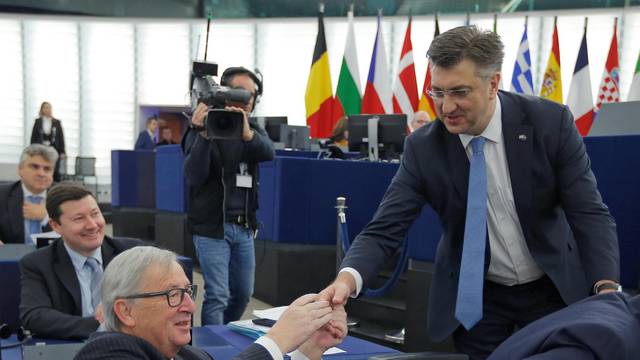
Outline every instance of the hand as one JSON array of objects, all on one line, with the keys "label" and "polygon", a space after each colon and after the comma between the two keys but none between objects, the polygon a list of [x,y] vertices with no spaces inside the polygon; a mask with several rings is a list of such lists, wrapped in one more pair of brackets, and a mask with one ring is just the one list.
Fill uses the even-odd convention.
[{"label": "hand", "polygon": [[307,294],[295,300],[287,309],[276,323],[266,335],[276,343],[283,355],[295,349],[310,337],[313,333],[331,320],[332,316],[332,310],[327,301],[320,301],[318,294]]},{"label": "hand", "polygon": [[103,323],[104,319],[104,311],[102,303],[99,303],[96,307],[94,313],[94,318],[101,324]]},{"label": "hand", "polygon": [[352,275],[347,272],[340,272],[334,282],[321,291],[319,295],[321,300],[329,301],[333,305],[338,305],[342,306],[346,305],[348,299],[351,294],[355,292],[356,288],[355,280]]},{"label": "hand", "polygon": [[42,221],[47,215],[46,208],[44,202],[42,202],[39,204],[34,204],[26,201],[23,205],[23,215],[25,219]]},{"label": "hand", "polygon": [[248,117],[247,113],[243,108],[231,105],[225,106],[225,110],[230,111],[238,112],[242,113],[243,117],[243,124],[242,137],[243,141],[247,142],[252,140],[254,135],[254,134],[253,130],[249,127]]},{"label": "hand", "polygon": [[0,245],[4,245],[4,243],[1,239],[0,241]]},{"label": "hand", "polygon": [[333,309],[330,322],[312,334],[310,338],[301,345],[299,349],[308,359],[321,359],[323,353],[330,348],[340,344],[347,335],[347,317],[343,306],[337,306]]},{"label": "hand", "polygon": [[208,113],[209,109],[207,105],[203,103],[199,103],[192,115],[191,122],[194,126],[204,127],[204,120]]}]

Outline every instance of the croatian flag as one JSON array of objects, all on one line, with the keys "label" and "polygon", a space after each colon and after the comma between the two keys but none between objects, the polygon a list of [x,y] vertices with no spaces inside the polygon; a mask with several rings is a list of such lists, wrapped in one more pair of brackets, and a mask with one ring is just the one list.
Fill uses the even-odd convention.
[{"label": "croatian flag", "polygon": [[567,101],[567,105],[571,111],[574,117],[576,127],[582,136],[586,136],[592,126],[594,114],[592,92],[588,60],[588,56],[586,34],[586,26],[576,62],[574,73],[570,86]]},{"label": "croatian flag", "polygon": [[377,18],[377,31],[371,59],[365,91],[362,101],[361,114],[389,114],[393,113],[392,98],[392,92],[390,86],[390,81],[381,25],[381,15],[379,14]]},{"label": "croatian flag", "polygon": [[523,34],[518,50],[511,83],[511,92],[513,92],[530,95],[534,95],[531,68],[531,63],[527,32],[527,25],[526,22]]}]

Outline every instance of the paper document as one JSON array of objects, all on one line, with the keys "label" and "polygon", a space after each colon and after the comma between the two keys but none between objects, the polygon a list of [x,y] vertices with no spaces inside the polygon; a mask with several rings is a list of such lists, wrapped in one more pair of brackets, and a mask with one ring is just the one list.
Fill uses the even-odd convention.
[{"label": "paper document", "polygon": [[254,315],[259,318],[264,318],[277,321],[285,310],[286,310],[288,306],[279,306],[281,307],[276,307],[268,309],[260,310],[253,310],[253,315]]}]

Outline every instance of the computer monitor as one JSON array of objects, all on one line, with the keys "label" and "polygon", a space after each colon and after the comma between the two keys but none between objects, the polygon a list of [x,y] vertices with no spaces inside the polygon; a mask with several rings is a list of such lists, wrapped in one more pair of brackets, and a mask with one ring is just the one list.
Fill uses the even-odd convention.
[{"label": "computer monitor", "polygon": [[295,150],[309,150],[310,146],[309,128],[306,126],[300,126],[288,125],[280,124],[280,134],[279,139],[281,143],[283,143],[285,148],[289,148]]},{"label": "computer monitor", "polygon": [[255,120],[255,122],[264,129],[265,129],[270,139],[274,142],[280,142],[280,125],[284,124],[288,124],[288,120],[286,116],[274,116],[272,117],[252,117],[251,120]]},{"label": "computer monitor", "polygon": [[359,152],[364,155],[369,155],[369,141],[370,135],[369,126],[369,122],[377,122],[377,138],[379,158],[386,159],[391,159],[396,157],[402,153],[407,130],[406,114],[367,114],[365,115],[352,115],[348,117],[349,145],[349,151],[355,152]]}]

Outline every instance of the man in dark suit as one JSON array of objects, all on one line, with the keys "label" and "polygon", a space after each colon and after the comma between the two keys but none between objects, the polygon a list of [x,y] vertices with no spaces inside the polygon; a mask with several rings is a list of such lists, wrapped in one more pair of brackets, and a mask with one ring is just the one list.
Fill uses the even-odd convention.
[{"label": "man in dark suit", "polygon": [[491,356],[489,360],[508,360],[531,359],[541,360],[588,359],[601,359],[634,360],[639,358],[640,346],[638,339],[640,332],[640,295],[633,296],[620,292],[585,299],[536,321],[516,333],[499,346]]},{"label": "man in dark suit", "polygon": [[45,201],[48,189],[53,181],[54,165],[59,157],[53,148],[39,144],[32,144],[24,149],[21,155],[18,170],[20,180],[12,184],[6,184],[0,185],[0,244],[7,243],[23,243],[32,244],[31,235],[50,230],[48,226],[48,218],[45,207]]},{"label": "man in dark suit", "polygon": [[452,29],[435,38],[428,52],[432,66],[432,95],[439,119],[417,130],[406,140],[403,160],[373,219],[356,239],[341,265],[342,269],[335,282],[322,292],[323,298],[342,304],[352,295],[356,295],[374,279],[380,265],[395,252],[424,205],[428,204],[439,214],[443,229],[435,260],[435,273],[429,297],[427,329],[437,342],[452,334],[456,348],[474,359],[483,359],[515,330],[545,315],[588,296],[593,289],[595,293],[611,291],[619,287],[619,252],[614,220],[602,202],[584,145],[567,107],[541,99],[498,91],[504,48],[497,34],[471,26]]},{"label": "man in dark suit", "polygon": [[35,251],[23,257],[20,262],[21,276],[21,289],[20,318],[24,327],[38,336],[47,338],[76,339],[85,338],[98,328],[101,315],[99,308],[99,288],[103,269],[118,253],[142,243],[136,240],[111,238],[104,235],[105,222],[95,199],[90,192],[78,185],[66,183],[61,183],[51,188],[48,194],[46,204],[50,218],[49,222],[54,231],[58,232],[62,237],[49,246]]},{"label": "man in dark suit", "polygon": [[[42,144],[48,146],[50,146],[56,150],[59,156],[58,160],[66,159],[65,142],[61,121],[52,117],[52,105],[48,102],[42,102],[39,112],[39,117],[35,120],[31,136],[30,144]],[[55,163],[54,178],[55,182],[60,181],[60,161]]]},{"label": "man in dark suit", "polygon": [[146,129],[140,132],[136,141],[134,148],[134,150],[153,150],[155,147],[154,135],[156,130],[158,126],[158,120],[154,117],[148,117],[146,124]]},{"label": "man in dark suit", "polygon": [[160,146],[169,145],[173,145],[178,144],[174,141],[173,141],[171,128],[167,127],[165,127],[160,130],[161,135],[161,139],[156,145],[156,147]]},{"label": "man in dark suit", "polygon": [[[123,359],[211,359],[204,351],[189,346],[192,315],[195,310],[195,298],[198,286],[190,284],[174,253],[167,250],[144,246],[128,250],[117,256],[107,268],[104,274],[102,288],[102,301],[104,305],[104,327],[107,331],[94,334],[87,345],[76,355],[75,360],[84,360],[112,358]],[[300,347],[292,356],[292,360],[300,357],[298,351],[310,359],[319,359],[325,350],[340,343],[346,335],[346,314],[342,307],[332,310],[328,301],[316,301],[319,295],[309,294],[294,301],[267,334],[238,355],[238,359],[282,359],[284,354]],[[322,327],[330,320],[337,330],[334,334],[328,327]]]}]

